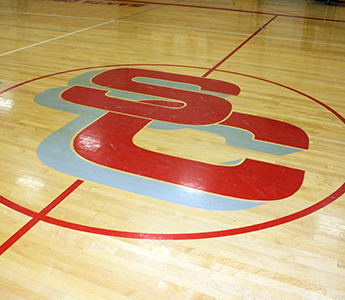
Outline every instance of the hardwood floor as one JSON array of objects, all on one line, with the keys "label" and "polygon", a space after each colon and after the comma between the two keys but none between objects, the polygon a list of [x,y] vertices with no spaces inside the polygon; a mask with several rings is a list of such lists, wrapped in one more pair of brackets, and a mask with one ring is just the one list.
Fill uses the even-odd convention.
[{"label": "hardwood floor", "polygon": [[249,1],[193,0],[177,1],[29,0],[3,0],[0,6],[0,300],[160,299],[226,300],[248,299],[345,299],[345,39],[345,6],[342,2],[304,1]]}]

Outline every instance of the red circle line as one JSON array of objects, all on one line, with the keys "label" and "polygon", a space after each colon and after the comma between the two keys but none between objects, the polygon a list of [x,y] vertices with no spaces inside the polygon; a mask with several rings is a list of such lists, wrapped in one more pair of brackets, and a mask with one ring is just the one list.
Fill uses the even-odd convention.
[{"label": "red circle line", "polygon": [[9,200],[2,196],[0,196],[0,202],[10,208],[38,220],[54,225],[74,230],[108,236],[141,239],[166,240],[176,240],[199,239],[213,238],[236,235],[262,230],[284,224],[306,216],[319,210],[333,202],[345,193],[345,183],[330,195],[321,201],[318,202],[313,205],[295,213],[273,220],[253,225],[243,227],[224,230],[208,232],[193,233],[171,234],[145,233],[132,232],[112,230],[110,229],[105,229],[77,224],[57,219],[32,211],[17,204]]},{"label": "red circle line", "polygon": [[[11,201],[0,195],[0,203],[18,212],[38,220],[54,225],[74,230],[109,236],[140,239],[171,240],[204,239],[236,235],[262,230],[284,224],[306,216],[319,210],[333,202],[345,193],[345,181],[337,190],[322,200],[302,210],[280,218],[252,225],[231,229],[207,232],[189,233],[173,233],[169,234],[149,233],[144,233],[121,231],[100,228],[72,223],[54,218],[48,216],[28,209]],[[181,65],[157,64],[125,64],[123,65],[113,65],[83,68],[55,73],[43,76],[15,85],[0,92],[0,95],[22,85],[46,78],[67,73],[98,68],[104,68],[124,66],[158,66],[202,69],[208,69],[203,67],[193,67]],[[281,84],[253,76],[225,70],[214,70],[220,72],[243,76],[263,81],[285,88],[306,97],[324,107],[336,116],[345,124],[345,118],[328,106],[320,101],[310,96],[299,91]]]},{"label": "red circle line", "polygon": [[333,193],[321,201],[305,209],[295,213],[273,220],[253,225],[237,228],[217,231],[194,233],[170,234],[163,234],[141,233],[110,230],[92,227],[71,223],[46,216],[44,216],[42,220],[48,223],[67,228],[86,232],[110,236],[133,238],[139,239],[170,240],[200,239],[221,237],[241,234],[260,230],[284,224],[308,215],[328,205],[345,193],[345,183]]}]

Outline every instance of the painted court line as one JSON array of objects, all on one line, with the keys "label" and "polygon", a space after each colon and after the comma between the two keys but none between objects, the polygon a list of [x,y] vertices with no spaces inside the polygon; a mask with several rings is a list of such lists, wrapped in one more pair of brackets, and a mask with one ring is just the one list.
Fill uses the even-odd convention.
[{"label": "painted court line", "polygon": [[246,44],[253,38],[263,29],[267,26],[274,20],[279,16],[276,15],[264,25],[248,38],[241,44],[236,48],[229,54],[218,63],[215,66],[205,73],[202,77],[206,77],[220,66],[225,62],[234,54]]},{"label": "painted court line", "polygon": [[140,239],[163,240],[181,240],[204,239],[214,238],[237,235],[263,230],[291,222],[309,215],[325,207],[336,200],[345,193],[345,182],[339,188],[330,195],[318,202],[300,211],[275,219],[256,224],[235,228],[217,231],[190,233],[172,234],[150,233],[143,233],[120,231],[113,230],[93,227],[71,223],[65,221],[52,218],[48,216],[44,216],[42,221],[58,226],[78,231],[101,235],[119,237]]},{"label": "painted court line", "polygon": [[34,226],[59,204],[69,195],[83,183],[83,181],[81,180],[77,180],[69,187],[53,201],[37,214],[27,223],[21,228],[5,242],[0,246],[0,255],[1,255],[7,250],[23,236]]},{"label": "painted court line", "polygon": [[28,49],[32,47],[50,42],[56,40],[72,35],[78,33],[91,29],[104,25],[114,22],[113,20],[106,22],[92,26],[79,30],[73,32],[60,36],[50,39],[40,42],[24,47],[13,50],[2,54],[0,54],[0,57],[3,56],[24,50]]}]

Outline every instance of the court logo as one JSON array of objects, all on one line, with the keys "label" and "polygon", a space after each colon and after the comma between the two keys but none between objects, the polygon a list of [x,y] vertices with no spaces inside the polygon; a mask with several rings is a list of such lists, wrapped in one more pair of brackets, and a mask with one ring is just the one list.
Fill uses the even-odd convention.
[{"label": "court logo", "polygon": [[231,104],[231,97],[236,97],[240,92],[240,87],[229,82],[192,76],[131,67],[118,68],[89,71],[70,80],[67,86],[50,89],[36,96],[35,100],[38,104],[55,109],[80,115],[77,118],[49,136],[41,143],[37,151],[39,157],[43,163],[59,171],[87,180],[110,186],[119,189],[191,207],[214,210],[240,210],[289,197],[300,189],[304,178],[304,171],[297,169],[247,158],[214,164],[184,158],[142,148],[133,142],[134,137],[146,128],[170,132],[183,129],[187,129],[217,134],[225,139],[227,145],[277,156],[287,155],[308,149],[309,140],[305,132],[296,126],[279,121],[234,111]]}]

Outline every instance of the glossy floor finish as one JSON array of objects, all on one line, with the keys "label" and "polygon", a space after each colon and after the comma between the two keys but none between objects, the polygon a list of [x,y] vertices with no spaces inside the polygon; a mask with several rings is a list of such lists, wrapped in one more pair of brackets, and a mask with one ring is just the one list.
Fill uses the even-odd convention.
[{"label": "glossy floor finish", "polygon": [[5,0],[0,3],[0,277],[0,299],[52,299],[57,300],[96,299],[194,299],[345,299],[345,4],[334,2],[328,5],[321,1],[220,1],[200,0],[169,1],[19,0]]}]

